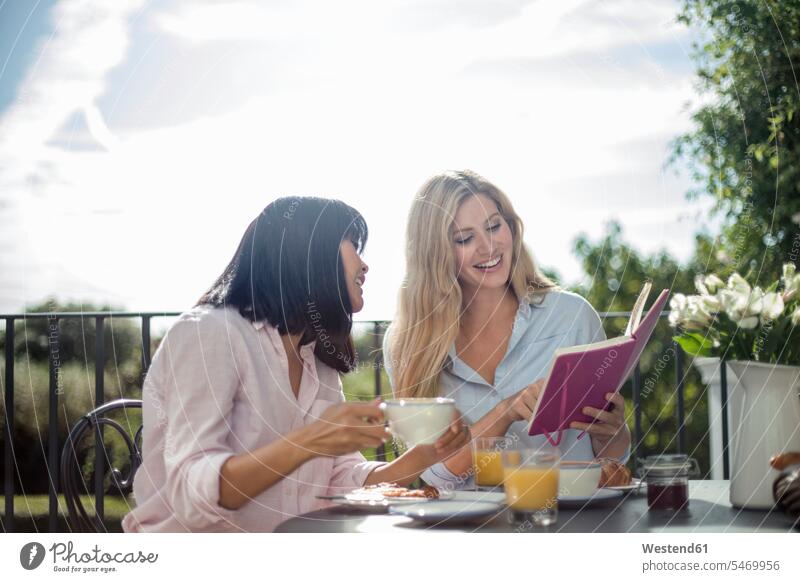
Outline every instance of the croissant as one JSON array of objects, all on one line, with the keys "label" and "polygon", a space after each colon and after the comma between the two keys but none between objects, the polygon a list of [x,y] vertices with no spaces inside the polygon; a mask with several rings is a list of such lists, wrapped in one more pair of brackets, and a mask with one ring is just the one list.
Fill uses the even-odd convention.
[{"label": "croissant", "polygon": [[800,452],[789,452],[775,455],[769,459],[770,465],[775,469],[781,471],[792,465],[800,464]]},{"label": "croissant", "polygon": [[609,459],[604,462],[602,468],[600,481],[598,487],[612,487],[629,485],[631,482],[631,472],[626,466],[614,460]]}]

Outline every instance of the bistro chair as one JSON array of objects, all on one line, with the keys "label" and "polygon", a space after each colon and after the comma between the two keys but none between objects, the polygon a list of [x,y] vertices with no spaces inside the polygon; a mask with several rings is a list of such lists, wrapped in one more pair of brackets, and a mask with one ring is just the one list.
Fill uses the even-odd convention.
[{"label": "bistro chair", "polygon": [[[141,424],[132,437],[129,430],[119,422],[108,416],[112,413],[142,408],[142,401],[137,399],[118,399],[102,405],[83,416],[72,428],[62,451],[61,460],[61,480],[68,513],[68,524],[71,532],[108,532],[106,526],[96,510],[93,516],[87,512],[82,495],[89,495],[94,491],[96,504],[102,504],[106,492],[127,497],[132,491],[134,476],[142,461],[141,451],[142,429]],[[127,467],[124,463],[121,469],[113,466],[114,461],[104,427],[113,429],[112,435],[118,435],[127,448]],[[95,468],[100,463],[103,469],[99,474],[95,469],[89,479],[84,476],[83,465],[91,450],[101,453],[95,457]],[[86,481],[90,479],[95,480],[93,489]],[[110,479],[110,485],[105,485],[106,474]]]}]

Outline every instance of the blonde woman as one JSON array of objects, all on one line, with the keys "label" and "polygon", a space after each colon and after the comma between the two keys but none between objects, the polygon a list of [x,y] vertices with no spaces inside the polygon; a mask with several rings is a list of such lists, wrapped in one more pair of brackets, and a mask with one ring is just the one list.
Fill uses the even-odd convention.
[{"label": "blonde woman", "polygon": [[[472,171],[447,172],[434,176],[423,185],[412,204],[407,227],[406,276],[400,293],[396,317],[384,339],[385,362],[396,396],[416,397],[447,396],[455,399],[475,437],[508,435],[534,446],[545,441],[543,436],[528,436],[528,424],[555,348],[605,340],[599,316],[589,303],[578,295],[560,289],[537,268],[523,242],[523,224],[507,197],[498,187]],[[624,420],[624,400],[617,394],[606,396],[613,405],[609,411],[587,408],[583,412],[596,419],[591,424],[575,423],[564,434],[559,446],[564,459],[587,460],[597,457],[613,457],[626,461],[630,450],[630,434]],[[469,484],[471,463],[470,446],[466,446],[441,463],[433,466],[421,477],[434,486],[459,488]],[[589,438],[577,439],[584,429]]]}]

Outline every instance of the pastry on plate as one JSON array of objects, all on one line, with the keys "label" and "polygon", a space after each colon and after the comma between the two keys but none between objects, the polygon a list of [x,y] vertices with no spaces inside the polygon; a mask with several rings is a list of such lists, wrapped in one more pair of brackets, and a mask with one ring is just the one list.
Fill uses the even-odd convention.
[{"label": "pastry on plate", "polygon": [[439,498],[439,491],[434,487],[426,485],[421,489],[412,489],[398,486],[392,483],[380,483],[380,484],[363,487],[354,491],[353,494],[366,494],[381,495],[386,498],[424,498],[435,499]]},{"label": "pastry on plate", "polygon": [[631,472],[624,464],[612,459],[604,459],[600,478],[599,487],[617,487],[630,485],[632,477]]}]

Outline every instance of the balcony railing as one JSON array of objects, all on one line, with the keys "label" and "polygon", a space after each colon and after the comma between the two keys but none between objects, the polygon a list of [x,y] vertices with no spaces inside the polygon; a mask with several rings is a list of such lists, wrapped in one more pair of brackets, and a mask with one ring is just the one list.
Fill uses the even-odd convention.
[{"label": "balcony railing", "polygon": [[[58,437],[58,416],[60,393],[58,382],[60,322],[67,319],[95,320],[95,407],[104,403],[104,373],[106,358],[104,339],[105,322],[116,318],[139,319],[141,324],[142,378],[147,372],[151,359],[151,319],[180,316],[179,312],[57,312],[0,315],[5,321],[5,457],[4,461],[5,531],[15,531],[14,499],[15,495],[15,459],[12,439],[15,427],[14,362],[15,322],[29,320],[44,319],[48,321],[49,337],[48,433],[46,463],[49,486],[49,501],[48,530],[54,533],[58,528],[58,506],[60,453],[62,444]],[[677,403],[677,423],[676,448],[679,453],[686,452],[685,381],[684,352],[674,344]],[[634,418],[633,441],[631,456],[635,465],[642,443],[642,385],[640,368],[637,364],[632,377],[632,402]],[[388,322],[382,321],[357,322],[372,326],[374,383],[374,394],[379,397],[382,393],[382,369],[381,336]],[[726,366],[720,366],[721,399],[723,478],[729,477]],[[105,457],[99,437],[95,442],[95,510],[101,521],[104,517],[103,461]],[[629,317],[630,312],[607,312],[599,314],[603,319]],[[386,451],[383,446],[377,450],[377,459],[385,459]],[[669,312],[662,312],[662,318]]]}]

